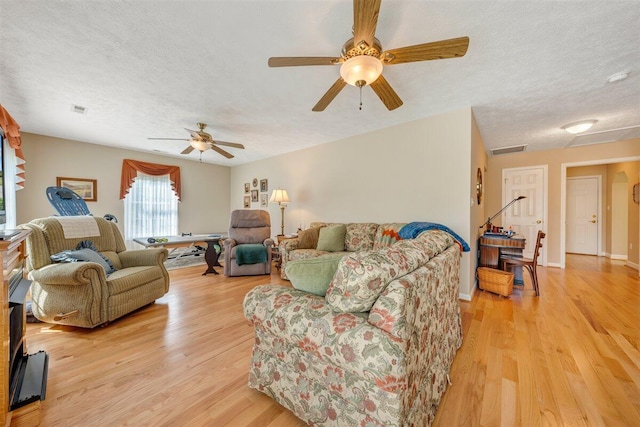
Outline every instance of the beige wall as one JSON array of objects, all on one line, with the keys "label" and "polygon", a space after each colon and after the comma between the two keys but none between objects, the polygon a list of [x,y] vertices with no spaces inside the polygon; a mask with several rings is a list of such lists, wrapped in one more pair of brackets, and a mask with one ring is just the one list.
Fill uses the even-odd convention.
[{"label": "beige wall", "polygon": [[[502,170],[506,168],[523,167],[537,165],[548,165],[548,222],[545,228],[547,235],[548,263],[557,266],[561,265],[561,204],[562,172],[563,164],[568,164],[584,162],[596,163],[613,163],[621,159],[630,158],[637,159],[640,155],[640,139],[635,139],[624,141],[564,149],[517,153],[506,155],[488,157],[487,210],[490,214],[501,209]],[[629,260],[637,265],[638,260],[636,251],[635,258]],[[629,238],[633,238],[637,242],[640,238],[637,233]],[[638,182],[638,174],[633,179]]]},{"label": "beige wall", "polygon": [[[639,205],[633,202],[632,186],[640,181],[640,161],[611,164],[607,168],[607,185],[608,189],[612,190],[617,176],[621,172],[625,174],[628,181],[628,185],[626,191],[626,198],[627,218],[628,222],[627,229],[628,234],[626,240],[627,251],[626,252],[628,261],[637,267],[639,263],[639,243],[640,229],[639,227],[640,215]],[[624,237],[614,236],[612,230],[612,237],[618,237],[612,242],[610,238],[606,253],[614,255],[624,255],[624,249],[617,245],[615,245],[615,241],[625,241]],[[609,191],[609,196],[606,200],[606,206],[608,211],[615,208],[614,203],[613,192]],[[607,226],[611,227],[610,219]]]},{"label": "beige wall", "polygon": [[121,219],[119,226],[123,230],[123,203],[119,198],[121,167],[123,159],[128,158],[143,161],[181,166],[182,200],[179,206],[179,232],[203,233],[222,231],[228,229],[230,168],[226,167],[133,151],[26,133],[22,133],[23,149],[26,159],[26,173],[27,179],[25,189],[17,192],[16,196],[17,224],[23,223],[35,218],[49,216],[57,213],[47,199],[45,192],[47,186],[56,186],[56,177],[68,177],[96,179],[98,183],[97,202],[86,202],[92,214],[99,216],[110,213]]},{"label": "beige wall", "polygon": [[[471,206],[471,214],[470,223],[471,223],[469,243],[471,247],[471,254],[476,254],[478,249],[478,239],[483,232],[480,226],[487,220],[486,199],[486,192],[483,196],[479,205],[477,201],[476,193],[477,175],[478,168],[482,172],[483,190],[484,192],[487,184],[486,177],[487,163],[488,159],[483,141],[475,119],[472,116],[471,153]],[[475,275],[475,270],[477,266],[477,257],[472,258],[472,265],[470,283],[476,282]]]},{"label": "beige wall", "polygon": [[[352,222],[395,222],[428,221],[442,223],[450,227],[471,244],[475,237],[470,214],[470,198],[475,192],[475,170],[484,160],[481,138],[475,126],[470,108],[460,110],[336,141],[232,168],[231,175],[231,209],[242,208],[243,184],[252,182],[253,178],[269,180],[269,191],[279,186],[287,190],[292,202],[285,210],[286,233],[295,232],[298,227],[306,228],[313,221]],[[461,280],[461,297],[470,298],[475,266],[475,256],[465,252],[462,259]],[[267,207],[271,214],[274,235],[280,232],[280,211],[277,205]],[[472,154],[471,135],[476,135]],[[259,203],[253,203],[252,208],[259,208]]]}]

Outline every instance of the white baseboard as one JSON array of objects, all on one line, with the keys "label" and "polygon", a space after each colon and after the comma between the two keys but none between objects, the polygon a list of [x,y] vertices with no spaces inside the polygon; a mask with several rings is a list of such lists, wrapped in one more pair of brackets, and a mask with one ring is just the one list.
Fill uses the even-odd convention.
[{"label": "white baseboard", "polygon": [[629,258],[628,257],[627,255],[610,254],[609,258],[613,260],[621,260],[625,261]]},{"label": "white baseboard", "polygon": [[472,297],[471,295],[459,293],[459,299],[466,301],[472,301]]},{"label": "white baseboard", "polygon": [[631,262],[627,260],[626,265],[627,266],[636,270],[639,270],[640,272],[640,266],[636,263]]},{"label": "white baseboard", "polygon": [[478,288],[477,285],[477,280],[475,280],[471,289],[471,294],[469,294],[459,293],[459,299],[461,300],[468,301],[472,301],[473,296]]},{"label": "white baseboard", "polygon": [[552,263],[548,262],[547,265],[547,267],[560,268],[562,268],[560,263]]}]

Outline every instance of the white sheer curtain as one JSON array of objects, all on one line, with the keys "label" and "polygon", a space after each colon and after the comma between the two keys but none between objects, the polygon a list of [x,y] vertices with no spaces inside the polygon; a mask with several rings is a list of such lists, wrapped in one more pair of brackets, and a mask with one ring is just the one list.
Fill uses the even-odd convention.
[{"label": "white sheer curtain", "polygon": [[169,175],[153,176],[139,173],[124,201],[125,233],[125,239],[130,246],[132,238],[143,237],[158,237],[175,236],[178,232],[178,198],[171,188]]}]

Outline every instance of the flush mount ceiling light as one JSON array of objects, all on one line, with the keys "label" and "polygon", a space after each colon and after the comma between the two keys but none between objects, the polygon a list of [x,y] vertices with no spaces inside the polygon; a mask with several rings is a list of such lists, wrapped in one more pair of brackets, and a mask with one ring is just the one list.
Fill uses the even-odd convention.
[{"label": "flush mount ceiling light", "polygon": [[590,120],[585,120],[568,124],[561,128],[571,134],[576,134],[584,132],[591,128],[598,120],[592,119]]},{"label": "flush mount ceiling light", "polygon": [[609,83],[613,83],[618,82],[624,80],[629,77],[630,72],[629,74],[629,72],[627,71],[616,73],[607,78],[607,82]]}]

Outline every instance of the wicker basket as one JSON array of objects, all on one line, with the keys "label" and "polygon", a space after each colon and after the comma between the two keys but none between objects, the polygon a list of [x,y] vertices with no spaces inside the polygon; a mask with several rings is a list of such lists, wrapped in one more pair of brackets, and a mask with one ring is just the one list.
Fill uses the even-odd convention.
[{"label": "wicker basket", "polygon": [[509,272],[486,267],[479,267],[477,270],[477,277],[479,281],[479,287],[484,290],[492,292],[506,297],[512,295],[513,288],[514,274]]}]

